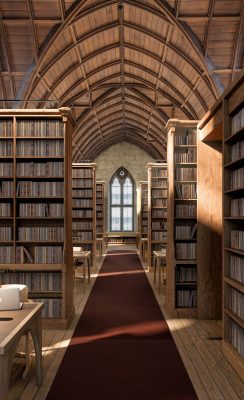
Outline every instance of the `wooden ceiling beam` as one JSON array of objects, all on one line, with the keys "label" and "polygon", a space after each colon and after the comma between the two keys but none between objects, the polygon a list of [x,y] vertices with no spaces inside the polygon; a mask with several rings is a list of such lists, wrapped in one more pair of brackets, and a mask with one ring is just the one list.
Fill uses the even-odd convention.
[{"label": "wooden ceiling beam", "polygon": [[215,5],[215,0],[210,0],[209,3],[208,12],[208,16],[207,14],[208,19],[206,23],[204,36],[203,45],[203,53],[206,58],[208,45],[209,35],[209,30],[213,14],[213,12]]},{"label": "wooden ceiling beam", "polygon": [[[188,23],[195,22],[205,23],[209,21],[209,16],[207,15],[196,15],[190,14],[192,15],[186,14],[188,15],[179,15],[178,18],[179,21],[190,22]],[[238,15],[215,15],[217,14],[213,15],[212,16],[211,20],[214,22],[221,22],[219,21],[228,22],[235,22],[240,20],[240,16]]]},{"label": "wooden ceiling beam", "polygon": [[244,1],[242,1],[242,4],[240,12],[240,20],[239,20],[235,35],[233,50],[231,65],[232,72],[230,78],[230,83],[231,83],[234,77],[236,62],[237,56],[237,52],[240,39],[241,36],[242,28],[244,21]]},{"label": "wooden ceiling beam", "polygon": [[177,20],[179,17],[180,4],[180,0],[175,0],[174,11],[175,9],[175,16]]},{"label": "wooden ceiling beam", "polygon": [[39,49],[37,33],[34,21],[34,13],[32,4],[31,0],[26,0],[26,3],[28,12],[31,25],[32,33],[33,37],[34,49],[34,55],[36,63],[37,63],[39,55]]},{"label": "wooden ceiling beam", "polygon": [[124,61],[125,57],[124,40],[125,42],[124,35],[124,29],[123,25],[124,17],[124,9],[123,2],[120,1],[118,4],[118,9],[119,29],[119,39],[120,45],[119,49],[120,55],[120,63],[121,79],[120,77],[121,83],[121,99],[122,103],[123,119],[123,127],[125,124],[125,115],[124,96],[125,91],[124,84],[125,80],[124,73],[125,68]]},{"label": "wooden ceiling beam", "polygon": [[65,9],[65,5],[64,0],[59,0],[59,5],[60,13],[62,21],[63,23],[65,20],[65,13],[66,13]]},{"label": "wooden ceiling beam", "polygon": [[11,93],[13,99],[17,98],[16,97],[16,91],[15,82],[12,73],[13,68],[12,63],[10,47],[9,46],[6,32],[5,27],[2,21],[2,13],[0,9],[0,29],[2,40],[3,45],[6,55],[6,64],[7,62],[8,75],[10,83]]}]

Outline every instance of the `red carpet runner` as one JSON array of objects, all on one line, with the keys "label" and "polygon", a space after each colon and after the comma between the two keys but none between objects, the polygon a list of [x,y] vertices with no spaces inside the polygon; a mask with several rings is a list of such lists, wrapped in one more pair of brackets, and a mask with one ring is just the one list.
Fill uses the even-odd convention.
[{"label": "red carpet runner", "polygon": [[171,335],[137,255],[135,252],[123,252],[116,251],[107,254],[82,315],[79,320],[69,346],[48,395],[47,400],[184,400],[197,400],[196,394],[182,362]]}]

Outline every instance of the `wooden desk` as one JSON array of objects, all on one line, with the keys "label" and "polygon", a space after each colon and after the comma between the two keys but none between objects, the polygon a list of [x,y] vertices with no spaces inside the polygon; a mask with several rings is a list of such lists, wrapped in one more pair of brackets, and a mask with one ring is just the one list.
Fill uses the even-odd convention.
[{"label": "wooden desk", "polygon": [[165,278],[166,262],[166,253],[163,253],[159,251],[153,251],[153,260],[154,278],[154,283],[156,283],[156,272],[158,268],[158,287],[159,293],[161,290],[161,268],[163,271],[163,279],[165,283],[166,276]]},{"label": "wooden desk", "polygon": [[[21,310],[7,311],[0,311],[0,400],[6,400],[8,391],[11,369],[18,345],[21,338],[26,332],[30,332],[32,336],[35,350],[36,362],[37,384],[40,386],[42,382],[42,339],[41,316],[41,312],[43,307],[43,303],[24,303]],[[4,321],[5,318],[10,320]]]},{"label": "wooden desk", "polygon": [[[83,282],[84,292],[85,290],[86,272],[87,269],[88,273],[88,283],[90,283],[90,271],[91,255],[91,251],[74,251],[73,253],[74,263],[75,279],[77,276],[77,271],[78,273],[79,269],[82,269],[83,273]],[[75,265],[75,260],[76,260],[79,262],[83,262],[83,265],[81,266],[80,267]]]}]

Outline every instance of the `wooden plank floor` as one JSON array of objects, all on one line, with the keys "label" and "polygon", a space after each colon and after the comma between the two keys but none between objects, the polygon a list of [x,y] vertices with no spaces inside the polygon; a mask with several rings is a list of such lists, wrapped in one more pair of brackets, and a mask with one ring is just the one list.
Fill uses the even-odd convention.
[{"label": "wooden plank floor", "polygon": [[[163,305],[164,299],[162,294],[159,295],[157,288],[153,283],[152,273],[147,273],[148,278],[153,290],[170,328],[177,347],[197,393],[199,400],[240,400],[244,398],[244,383],[223,355],[222,351],[221,340],[217,340],[221,335],[221,321],[202,321],[194,319],[169,319]],[[30,369],[29,375],[23,380],[19,373],[19,377],[12,386],[7,400],[45,400],[47,393],[56,373],[80,315],[83,309],[95,280],[96,275],[93,275],[91,285],[86,287],[86,294],[82,293],[82,284],[78,281],[74,295],[75,309],[76,311],[74,320],[68,330],[64,331],[43,331],[43,384],[41,388],[37,387],[35,381],[34,356],[33,357],[33,364]],[[130,246],[110,246],[110,249],[134,249]],[[18,361],[23,366],[24,360],[18,360],[16,364],[18,368]],[[23,341],[21,345],[23,348]]]}]

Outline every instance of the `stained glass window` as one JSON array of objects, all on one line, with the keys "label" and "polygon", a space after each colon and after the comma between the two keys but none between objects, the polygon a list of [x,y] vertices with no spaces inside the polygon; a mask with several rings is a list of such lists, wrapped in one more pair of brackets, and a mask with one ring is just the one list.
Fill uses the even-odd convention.
[{"label": "stained glass window", "polygon": [[110,205],[111,211],[110,213],[111,219],[110,227],[111,231],[133,231],[134,206],[133,199],[134,194],[133,181],[126,169],[120,168],[113,177],[111,181],[111,185],[110,189],[111,195]]}]

